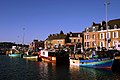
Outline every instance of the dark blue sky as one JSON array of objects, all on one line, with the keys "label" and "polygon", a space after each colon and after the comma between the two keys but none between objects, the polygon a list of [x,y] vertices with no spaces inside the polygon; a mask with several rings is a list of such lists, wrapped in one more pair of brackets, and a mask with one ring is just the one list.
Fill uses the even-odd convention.
[{"label": "dark blue sky", "polygon": [[[92,22],[98,23],[104,20],[105,20],[105,11],[104,0],[0,0],[0,42],[6,41],[11,42],[22,43],[23,36],[23,32],[25,32],[25,37],[24,41],[28,44],[29,43],[35,39],[41,40],[45,40],[49,34],[58,33],[59,33],[62,29],[64,33],[67,33],[71,31],[74,32],[82,32],[86,26],[87,27],[88,27],[92,25]],[[108,8],[108,20],[120,18],[120,0],[110,0],[110,4],[111,3]],[[22,29],[25,28],[25,30]]]}]

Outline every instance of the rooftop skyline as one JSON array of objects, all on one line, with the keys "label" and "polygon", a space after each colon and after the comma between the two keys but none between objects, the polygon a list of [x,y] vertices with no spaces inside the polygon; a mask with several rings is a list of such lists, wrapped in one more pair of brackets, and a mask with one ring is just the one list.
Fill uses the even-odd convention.
[{"label": "rooftop skyline", "polygon": [[[104,20],[105,22],[106,17],[104,1],[106,0],[64,0],[63,0],[0,0],[0,42],[10,42],[23,43],[23,33],[24,35],[24,43],[27,44],[31,42],[35,39],[41,40],[45,40],[49,34],[54,34],[58,33],[62,30],[64,33],[73,32],[82,32],[86,27],[90,27],[92,24],[92,22],[99,23]],[[120,4],[119,6],[120,0],[110,0],[110,4],[108,7],[108,21],[113,19],[117,19],[120,18],[120,10],[119,12]]]}]

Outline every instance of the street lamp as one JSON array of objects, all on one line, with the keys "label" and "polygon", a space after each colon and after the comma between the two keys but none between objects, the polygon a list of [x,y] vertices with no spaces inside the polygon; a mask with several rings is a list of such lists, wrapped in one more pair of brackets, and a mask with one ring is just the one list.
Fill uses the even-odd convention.
[{"label": "street lamp", "polygon": [[110,0],[105,0],[104,4],[106,7],[106,45],[107,51],[109,47],[108,44],[108,5],[110,5]]},{"label": "street lamp", "polygon": [[24,44],[24,40],[25,34],[24,30],[25,32],[25,28],[23,28],[23,46]]}]

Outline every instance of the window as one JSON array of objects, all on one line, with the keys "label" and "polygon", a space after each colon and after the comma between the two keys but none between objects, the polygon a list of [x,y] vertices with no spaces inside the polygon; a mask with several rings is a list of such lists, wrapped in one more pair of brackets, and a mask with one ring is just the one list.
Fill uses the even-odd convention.
[{"label": "window", "polygon": [[101,41],[100,43],[100,47],[104,47],[104,41]]},{"label": "window", "polygon": [[92,29],[93,32],[96,30],[94,26]]},{"label": "window", "polygon": [[115,44],[119,42],[117,41],[113,41],[113,46],[117,45]]},{"label": "window", "polygon": [[45,55],[45,52],[43,52],[43,55]]},{"label": "window", "polygon": [[92,46],[95,46],[95,41],[93,41],[92,44]]},{"label": "window", "polygon": [[100,33],[100,39],[104,39],[104,33]]},{"label": "window", "polygon": [[71,39],[69,39],[70,41],[71,44]]},{"label": "window", "polygon": [[78,39],[78,42],[80,42],[80,39]]},{"label": "window", "polygon": [[114,29],[117,29],[117,25],[114,25]]},{"label": "window", "polygon": [[93,34],[92,39],[95,39],[95,34]]},{"label": "window", "polygon": [[89,28],[86,28],[86,32],[90,31],[89,30]]},{"label": "window", "polygon": [[76,42],[76,39],[74,39],[74,42]]},{"label": "window", "polygon": [[118,32],[116,31],[117,32],[113,32],[113,38],[118,38]]},{"label": "window", "polygon": [[78,34],[78,37],[80,37],[80,34]]},{"label": "window", "polygon": [[84,39],[86,39],[86,35],[84,35]]},{"label": "window", "polygon": [[86,47],[86,43],[85,41],[85,45]]},{"label": "window", "polygon": [[108,43],[108,47],[110,47],[110,43]]},{"label": "window", "polygon": [[110,26],[108,26],[108,29],[110,29]]},{"label": "window", "polygon": [[58,43],[62,43],[62,40],[58,40]]},{"label": "window", "polygon": [[86,39],[89,39],[90,36],[88,35],[86,35]]},{"label": "window", "polygon": [[110,32],[108,32],[108,38],[110,38]]},{"label": "window", "polygon": [[120,44],[118,44],[118,47],[120,47]]},{"label": "window", "polygon": [[90,42],[87,42],[87,47],[91,46],[90,45]]},{"label": "window", "polygon": [[101,30],[103,30],[103,27],[101,27]]}]

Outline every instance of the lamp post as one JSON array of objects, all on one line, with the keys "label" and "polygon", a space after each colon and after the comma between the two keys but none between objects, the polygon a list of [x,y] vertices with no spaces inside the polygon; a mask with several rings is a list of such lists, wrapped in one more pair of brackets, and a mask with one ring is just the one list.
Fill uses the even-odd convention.
[{"label": "lamp post", "polygon": [[25,31],[24,33],[25,29],[24,27],[23,29],[23,38],[22,47],[23,55],[24,53],[24,41]]},{"label": "lamp post", "polygon": [[109,0],[105,0],[104,4],[106,8],[106,47],[108,51],[109,46],[108,45],[108,5],[110,5],[110,1]]},{"label": "lamp post", "polygon": [[23,28],[23,43],[22,43],[24,46],[24,40],[25,34],[24,30],[25,32],[25,28]]}]

